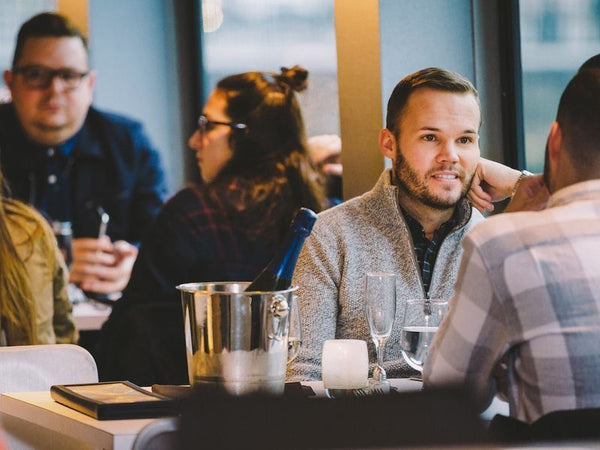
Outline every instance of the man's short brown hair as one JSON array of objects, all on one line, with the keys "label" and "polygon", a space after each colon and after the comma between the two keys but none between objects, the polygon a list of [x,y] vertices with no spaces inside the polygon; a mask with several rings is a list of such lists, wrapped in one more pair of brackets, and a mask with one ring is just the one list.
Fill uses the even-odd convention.
[{"label": "man's short brown hair", "polygon": [[445,92],[458,93],[468,93],[473,94],[479,105],[479,97],[477,91],[470,81],[459,74],[451,71],[434,67],[430,67],[419,71],[407,76],[396,85],[388,101],[387,108],[386,123],[386,127],[396,135],[399,131],[397,128],[403,111],[411,94],[418,89],[423,88],[428,88]]},{"label": "man's short brown hair", "polygon": [[23,24],[20,29],[18,35],[12,65],[13,69],[15,69],[21,57],[24,45],[28,38],[56,37],[56,38],[67,37],[79,37],[87,51],[87,40],[76,26],[67,18],[59,14],[46,12],[36,15]]}]

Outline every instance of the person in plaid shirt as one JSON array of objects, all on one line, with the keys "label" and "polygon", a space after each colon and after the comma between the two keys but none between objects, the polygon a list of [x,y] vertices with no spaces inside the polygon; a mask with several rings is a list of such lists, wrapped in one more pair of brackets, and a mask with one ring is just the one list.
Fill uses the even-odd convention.
[{"label": "person in plaid shirt", "polygon": [[214,92],[209,96],[198,122],[198,128],[188,141],[195,154],[204,185],[184,189],[167,202],[143,241],[129,284],[104,327],[98,355],[100,379],[127,379],[142,385],[157,383],[178,384],[188,383],[180,295],[175,286],[183,283],[209,281],[252,281],[273,256],[298,209],[303,206],[320,212],[326,201],[321,179],[309,160],[302,115],[294,93],[306,87],[308,71],[296,66],[280,73],[252,72],[229,76],[219,81]]},{"label": "person in plaid shirt", "polygon": [[600,69],[582,68],[569,83],[561,97],[556,120],[551,127],[547,143],[544,175],[525,179],[517,195],[527,189],[525,197],[541,199],[546,186],[551,195],[544,210],[502,214],[485,220],[463,238],[464,255],[450,310],[434,339],[423,373],[425,387],[453,384],[462,385],[474,391],[483,409],[498,392],[508,398],[511,417],[530,423],[551,411],[600,407],[600,257],[600,91]]}]

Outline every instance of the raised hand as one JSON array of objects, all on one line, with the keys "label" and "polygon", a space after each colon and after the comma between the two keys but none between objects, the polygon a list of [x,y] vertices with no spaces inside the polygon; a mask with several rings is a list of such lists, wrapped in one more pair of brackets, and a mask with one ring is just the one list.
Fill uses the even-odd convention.
[{"label": "raised hand", "polygon": [[72,250],[73,259],[70,272],[70,282],[79,285],[81,290],[100,293],[110,293],[122,291],[128,283],[138,251],[136,247],[125,241],[117,241],[113,243],[105,236],[99,239],[91,238],[82,238],[74,239]]},{"label": "raised hand", "polygon": [[471,186],[467,196],[475,208],[481,212],[494,210],[493,202],[497,202],[506,199],[510,196],[515,185],[521,174],[521,172],[499,163],[481,157],[476,169]]}]

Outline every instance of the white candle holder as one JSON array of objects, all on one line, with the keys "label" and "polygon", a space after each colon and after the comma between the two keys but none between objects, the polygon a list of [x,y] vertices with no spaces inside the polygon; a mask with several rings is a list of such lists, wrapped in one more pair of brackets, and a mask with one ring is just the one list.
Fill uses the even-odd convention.
[{"label": "white candle holder", "polygon": [[338,340],[327,340],[324,342],[322,355],[322,379],[327,396],[331,398],[337,398],[345,396],[354,396],[353,390],[362,389],[368,386],[368,355],[366,342],[361,340],[347,339],[340,339]]}]

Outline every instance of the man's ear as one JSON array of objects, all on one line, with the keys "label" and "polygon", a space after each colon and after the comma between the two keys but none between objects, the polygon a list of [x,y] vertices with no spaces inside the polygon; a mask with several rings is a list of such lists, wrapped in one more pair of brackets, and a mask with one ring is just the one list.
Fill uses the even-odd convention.
[{"label": "man's ear", "polygon": [[394,135],[388,128],[384,128],[379,132],[378,141],[381,153],[386,157],[395,160],[396,156],[396,140]]},{"label": "man's ear", "polygon": [[13,76],[13,72],[10,70],[5,70],[3,74],[3,78],[6,85],[10,90],[12,90]]},{"label": "man's ear", "polygon": [[555,121],[552,125],[549,133],[548,140],[548,144],[549,160],[555,165],[556,165],[561,156],[561,152],[563,151],[563,140],[562,131],[559,124]]}]

